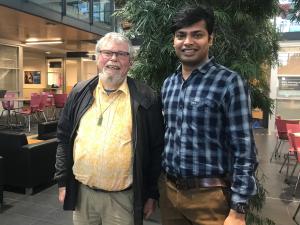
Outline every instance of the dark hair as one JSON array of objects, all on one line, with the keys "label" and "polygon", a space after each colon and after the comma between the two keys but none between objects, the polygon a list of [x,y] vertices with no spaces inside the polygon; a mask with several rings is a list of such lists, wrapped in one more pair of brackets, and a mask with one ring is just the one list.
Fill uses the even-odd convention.
[{"label": "dark hair", "polygon": [[204,20],[206,24],[206,28],[208,32],[209,35],[211,35],[213,31],[214,27],[215,18],[214,15],[213,10],[207,6],[203,5],[188,5],[176,12],[173,18],[171,28],[172,33],[174,33],[178,30],[184,27],[186,27],[194,24],[202,20]]}]

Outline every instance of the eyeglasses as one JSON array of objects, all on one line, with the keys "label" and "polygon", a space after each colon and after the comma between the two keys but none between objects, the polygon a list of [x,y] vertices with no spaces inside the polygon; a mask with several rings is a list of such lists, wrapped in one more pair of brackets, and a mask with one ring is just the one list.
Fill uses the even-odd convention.
[{"label": "eyeglasses", "polygon": [[129,56],[129,52],[120,51],[114,52],[116,51],[104,50],[100,50],[99,53],[103,56],[101,57],[108,58],[112,58],[115,53],[116,57],[124,59],[128,57]]}]

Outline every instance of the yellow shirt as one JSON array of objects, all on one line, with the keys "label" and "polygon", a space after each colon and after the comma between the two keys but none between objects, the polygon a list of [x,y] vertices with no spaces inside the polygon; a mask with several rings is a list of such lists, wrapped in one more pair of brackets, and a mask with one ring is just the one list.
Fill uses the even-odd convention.
[{"label": "yellow shirt", "polygon": [[[133,153],[132,146],[132,117],[129,91],[126,79],[118,90],[108,95],[103,88],[100,80],[94,92],[95,100],[93,104],[82,117],[80,123],[74,143],[74,151],[73,156],[74,160],[73,171],[76,179],[85,185],[110,191],[115,191],[122,190],[128,187],[132,184]],[[102,113],[102,121],[100,126],[98,123],[100,118]]]}]

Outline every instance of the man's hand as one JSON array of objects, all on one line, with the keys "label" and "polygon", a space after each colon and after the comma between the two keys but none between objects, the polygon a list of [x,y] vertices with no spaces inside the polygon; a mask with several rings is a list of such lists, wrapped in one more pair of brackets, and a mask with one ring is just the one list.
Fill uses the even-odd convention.
[{"label": "man's hand", "polygon": [[156,208],[156,200],[154,199],[149,198],[146,202],[144,206],[144,218],[147,219],[148,219],[155,210]]},{"label": "man's hand", "polygon": [[227,217],[224,222],[224,225],[246,225],[245,219],[245,215],[243,214],[238,213],[235,211],[231,209],[228,216]]},{"label": "man's hand", "polygon": [[59,190],[59,202],[62,203],[64,202],[66,192],[66,188],[64,187],[60,187]]}]

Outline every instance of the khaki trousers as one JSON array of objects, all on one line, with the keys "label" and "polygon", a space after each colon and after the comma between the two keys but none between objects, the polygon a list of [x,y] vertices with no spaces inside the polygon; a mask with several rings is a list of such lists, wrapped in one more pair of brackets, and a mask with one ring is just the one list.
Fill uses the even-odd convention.
[{"label": "khaki trousers", "polygon": [[178,190],[171,182],[166,179],[165,175],[161,175],[159,181],[160,199],[160,203],[161,217],[162,225],[223,225],[226,218],[230,210],[228,201],[221,187],[202,188],[198,188],[186,190]]},{"label": "khaki trousers", "polygon": [[134,225],[133,212],[133,193],[132,189],[124,191],[116,192],[102,192],[93,190],[86,186],[80,183],[78,196],[76,209],[73,213],[73,221],[74,225]]}]

